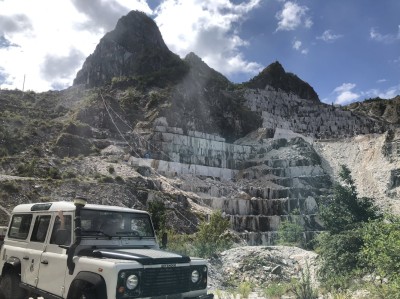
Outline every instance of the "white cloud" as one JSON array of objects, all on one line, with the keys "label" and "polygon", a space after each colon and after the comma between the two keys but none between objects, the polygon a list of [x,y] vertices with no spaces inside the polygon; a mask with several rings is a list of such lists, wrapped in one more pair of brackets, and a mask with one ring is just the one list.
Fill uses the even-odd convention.
[{"label": "white cloud", "polygon": [[[111,29],[112,18],[116,22],[118,17],[116,12],[129,11],[135,9],[144,9],[143,0],[98,0],[86,1],[92,5],[86,7],[82,0],[55,1],[51,0],[32,1],[26,0],[2,0],[0,4],[0,34],[13,45],[18,45],[18,47],[0,47],[0,67],[2,71],[0,78],[0,88],[21,88],[24,76],[26,77],[25,89],[40,91],[71,85],[76,73],[82,65],[85,58],[94,51],[95,47],[106,31]],[[98,29],[93,30],[94,26]]]},{"label": "white cloud", "polygon": [[304,55],[309,53],[309,50],[307,49],[302,49],[301,51],[302,55],[303,53]]},{"label": "white cloud", "polygon": [[342,105],[350,103],[356,100],[360,97],[360,95],[352,91],[356,86],[356,84],[352,83],[343,83],[342,85],[335,88],[333,92],[337,95],[336,96],[335,104],[339,104]]},{"label": "white cloud", "polygon": [[17,32],[24,30],[31,29],[32,27],[31,23],[29,19],[26,15],[22,14],[14,14],[12,15],[0,15],[0,35],[6,35],[4,34],[12,35],[12,33]]},{"label": "white cloud", "polygon": [[398,30],[396,34],[382,34],[378,32],[376,28],[371,28],[370,31],[370,38],[378,42],[382,42],[388,44],[395,42],[400,40],[400,24],[398,27]]},{"label": "white cloud", "polygon": [[387,79],[383,79],[385,78],[377,80],[377,83],[383,83],[387,81]]},{"label": "white cloud", "polygon": [[1,0],[0,5],[0,33],[3,37],[0,41],[0,88],[21,88],[24,76],[26,76],[25,89],[41,91],[70,85],[87,56],[91,54],[104,34],[114,28],[118,19],[130,11],[135,9],[143,11],[155,18],[166,43],[171,50],[182,57],[192,51],[201,57],[207,64],[226,75],[235,73],[256,74],[263,68],[257,63],[246,60],[241,50],[250,44],[237,33],[241,24],[252,10],[259,6],[261,0],[232,1],[228,0],[163,0],[155,11],[151,10],[146,0],[65,0],[61,1],[47,0],[36,1],[24,0]]},{"label": "white cloud", "polygon": [[[95,31],[101,32],[113,30],[119,18],[128,13],[132,7],[132,1],[126,0],[94,0],[89,1],[85,0],[71,0],[72,3],[79,12],[87,16],[87,20],[80,25],[84,29]],[[142,11],[148,14],[152,13],[152,12],[145,0],[136,0],[134,4],[135,9]]]},{"label": "white cloud", "polygon": [[289,1],[284,4],[283,9],[276,14],[276,18],[279,20],[278,25],[276,32],[281,30],[286,31],[294,30],[299,27],[302,26],[309,28],[313,25],[311,18],[307,16],[307,11],[309,10],[307,6],[301,6],[294,2]]},{"label": "white cloud", "polygon": [[378,97],[384,99],[391,99],[399,95],[400,95],[400,83],[399,85],[393,86],[390,87],[385,90],[375,89],[371,89],[363,93],[364,97],[367,98],[373,98]]},{"label": "white cloud", "polygon": [[190,52],[194,52],[204,60],[209,66],[226,75],[237,73],[255,74],[263,68],[258,63],[247,61],[241,53],[240,48],[248,46],[248,42],[242,39],[237,31],[238,26],[245,18],[247,13],[256,8],[259,4],[261,0],[250,0],[235,4],[228,0],[206,0],[202,1],[194,0],[165,0],[155,11],[156,16],[155,20],[159,27],[163,37],[170,50],[183,57]]},{"label": "white cloud", "polygon": [[322,40],[326,42],[332,42],[344,36],[339,34],[335,34],[330,30],[325,30],[322,35],[316,38]]},{"label": "white cloud", "polygon": [[299,50],[301,48],[302,42],[298,40],[295,40],[293,44],[293,48],[297,50]]},{"label": "white cloud", "polygon": [[293,48],[294,49],[298,51],[302,54],[308,54],[309,50],[306,48],[304,48],[302,42],[300,40],[296,40],[296,38],[293,42],[292,46]]},{"label": "white cloud", "polygon": [[335,104],[345,105],[355,101],[361,98],[364,99],[370,98],[374,98],[378,97],[384,99],[391,99],[399,95],[400,95],[400,84],[388,88],[384,90],[378,89],[376,88],[365,91],[356,92],[352,91],[356,88],[356,84],[352,83],[343,83],[342,85],[335,88],[333,92],[336,98]]}]

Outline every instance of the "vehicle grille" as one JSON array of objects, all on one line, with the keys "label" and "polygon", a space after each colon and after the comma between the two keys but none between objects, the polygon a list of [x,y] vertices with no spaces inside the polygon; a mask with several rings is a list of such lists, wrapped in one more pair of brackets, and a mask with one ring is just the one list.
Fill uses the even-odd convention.
[{"label": "vehicle grille", "polygon": [[189,291],[190,285],[190,267],[176,267],[172,268],[149,268],[143,271],[141,279],[142,279],[142,296],[147,297],[161,295],[175,294]]}]

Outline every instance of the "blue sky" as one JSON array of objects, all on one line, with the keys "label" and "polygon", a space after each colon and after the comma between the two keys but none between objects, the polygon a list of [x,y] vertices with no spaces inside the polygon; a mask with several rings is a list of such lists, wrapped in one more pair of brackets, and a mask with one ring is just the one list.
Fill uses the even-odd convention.
[{"label": "blue sky", "polygon": [[265,67],[277,60],[282,64],[286,71],[294,73],[314,87],[322,102],[344,104],[373,97],[392,98],[400,93],[400,0],[300,0],[296,1],[274,0],[147,0],[43,0],[39,1],[23,0],[0,0],[0,88],[22,88],[25,76],[25,90],[43,91],[68,87],[88,55],[92,53],[100,38],[107,32],[113,29],[119,17],[134,9],[142,10],[156,21],[168,47],[183,58],[189,52],[194,52],[208,64],[234,82],[240,83],[254,77]]}]

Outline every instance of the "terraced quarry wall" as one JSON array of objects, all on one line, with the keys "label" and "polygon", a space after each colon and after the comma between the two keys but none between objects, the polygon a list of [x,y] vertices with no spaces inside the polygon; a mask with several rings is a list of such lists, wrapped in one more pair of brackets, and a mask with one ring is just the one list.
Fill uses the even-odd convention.
[{"label": "terraced quarry wall", "polygon": [[273,244],[275,240],[277,231],[282,221],[295,221],[305,226],[308,237],[321,228],[317,215],[317,199],[321,196],[327,196],[331,182],[321,165],[321,161],[310,143],[299,137],[295,137],[291,139],[263,139],[260,143],[246,144],[228,144],[220,137],[199,132],[189,132],[185,134],[180,128],[156,127],[147,158],[131,157],[130,161],[131,165],[145,165],[153,167],[160,174],[168,176],[185,176],[190,175],[199,179],[195,182],[189,181],[179,186],[183,190],[197,194],[200,203],[214,209],[219,209],[230,219],[233,229],[240,233],[251,245],[268,244]]}]

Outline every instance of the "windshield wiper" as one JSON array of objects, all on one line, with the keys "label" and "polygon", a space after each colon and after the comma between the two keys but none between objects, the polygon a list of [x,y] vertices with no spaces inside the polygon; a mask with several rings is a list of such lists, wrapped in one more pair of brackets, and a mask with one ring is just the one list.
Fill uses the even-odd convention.
[{"label": "windshield wiper", "polygon": [[141,239],[144,237],[140,235],[139,232],[135,231],[119,231],[121,232],[116,232],[117,235],[122,235],[126,236],[137,237]]},{"label": "windshield wiper", "polygon": [[100,230],[83,230],[82,232],[82,236],[85,236],[85,233],[89,233],[89,234],[91,233],[96,234],[100,234],[109,238],[112,238],[112,236]]}]

